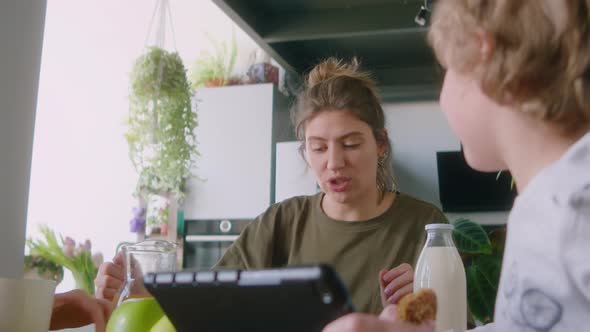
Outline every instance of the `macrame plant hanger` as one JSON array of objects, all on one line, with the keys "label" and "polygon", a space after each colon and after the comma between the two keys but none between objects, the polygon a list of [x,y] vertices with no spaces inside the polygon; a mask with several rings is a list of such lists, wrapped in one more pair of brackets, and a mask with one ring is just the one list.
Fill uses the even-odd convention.
[{"label": "macrame plant hanger", "polygon": [[[176,52],[176,42],[169,0],[157,0],[150,22],[144,46],[147,49],[151,47],[154,47],[166,50],[166,36],[167,28],[169,25],[171,34],[172,48],[170,51]],[[156,86],[155,88],[156,92],[152,107],[152,127],[154,128],[158,126],[157,110],[161,84],[163,77],[163,62],[160,60],[158,64],[158,73]],[[155,32],[153,37],[153,41],[150,41],[154,24],[155,26]],[[156,143],[153,137],[150,139],[153,145]]]},{"label": "macrame plant hanger", "polygon": [[[166,49],[166,40],[167,27],[170,28],[172,43],[172,51],[176,51],[176,44],[174,28],[170,6],[170,0],[157,0],[150,22],[145,42],[145,47],[154,46],[159,48]],[[154,24],[155,26],[155,30],[153,34],[153,41],[150,41]]]}]

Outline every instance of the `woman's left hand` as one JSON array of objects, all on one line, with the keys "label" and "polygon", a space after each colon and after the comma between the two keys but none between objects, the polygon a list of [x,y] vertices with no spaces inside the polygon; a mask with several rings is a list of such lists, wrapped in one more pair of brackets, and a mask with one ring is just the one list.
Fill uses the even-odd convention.
[{"label": "woman's left hand", "polygon": [[404,296],[413,292],[413,286],[414,272],[412,266],[406,263],[404,263],[388,271],[383,269],[379,273],[379,280],[382,304],[385,307],[390,304],[397,304]]}]

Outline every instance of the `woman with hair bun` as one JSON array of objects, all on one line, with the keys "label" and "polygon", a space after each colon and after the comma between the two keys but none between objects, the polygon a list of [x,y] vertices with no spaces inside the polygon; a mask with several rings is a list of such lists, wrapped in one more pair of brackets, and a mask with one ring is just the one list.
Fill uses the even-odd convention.
[{"label": "woman with hair bun", "polygon": [[[391,167],[391,147],[385,127],[385,119],[375,85],[369,73],[360,70],[357,60],[346,62],[332,58],[321,62],[311,70],[292,110],[292,118],[303,156],[315,176],[321,192],[315,195],[294,197],[273,205],[253,221],[227,251],[214,268],[235,267],[243,269],[257,269],[302,264],[326,263],[334,267],[348,287],[357,310],[369,313],[379,313],[387,303],[396,303],[405,295],[412,292],[413,268],[425,240],[424,225],[431,223],[447,222],[445,216],[435,206],[397,191]],[[96,282],[99,296],[110,294],[123,282],[115,277],[121,275],[119,265],[108,263],[102,267]]]}]

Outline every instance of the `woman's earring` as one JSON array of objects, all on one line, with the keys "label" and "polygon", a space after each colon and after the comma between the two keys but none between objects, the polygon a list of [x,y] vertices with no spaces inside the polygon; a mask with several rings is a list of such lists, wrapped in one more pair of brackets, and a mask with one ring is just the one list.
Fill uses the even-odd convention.
[{"label": "woman's earring", "polygon": [[378,160],[378,165],[379,167],[383,167],[385,162],[385,157],[383,156],[381,157],[379,157]]},{"label": "woman's earring", "polygon": [[378,157],[378,165],[379,167],[383,167],[384,166],[388,155],[386,151],[382,156]]}]

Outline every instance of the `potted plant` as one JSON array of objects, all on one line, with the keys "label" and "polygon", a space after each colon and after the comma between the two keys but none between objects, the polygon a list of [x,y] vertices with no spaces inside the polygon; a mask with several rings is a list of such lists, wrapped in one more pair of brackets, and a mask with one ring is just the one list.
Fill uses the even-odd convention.
[{"label": "potted plant", "polygon": [[63,279],[64,270],[62,266],[56,263],[41,256],[33,255],[26,255],[24,259],[25,267],[24,269],[25,277],[31,279],[40,279],[51,280],[56,281],[58,285]]},{"label": "potted plant", "polygon": [[90,240],[80,243],[76,247],[76,242],[67,236],[64,240],[60,235],[59,240],[53,231],[46,226],[39,228],[44,239],[38,240],[27,239],[26,244],[30,252],[30,259],[25,259],[25,270],[29,267],[34,267],[41,273],[40,264],[45,270],[50,269],[54,275],[53,279],[57,278],[59,282],[63,276],[63,267],[67,268],[72,274],[76,283],[76,287],[85,291],[90,295],[94,295],[94,280],[98,272],[98,268],[103,261],[102,254],[98,253],[92,254]]},{"label": "potted plant", "polygon": [[468,303],[471,314],[479,321],[484,324],[493,321],[494,310],[496,295],[498,288],[500,274],[505,241],[506,229],[506,225],[492,226],[487,230],[479,224],[467,219],[459,219],[452,223],[455,227],[453,235],[455,243],[464,263],[466,274]]},{"label": "potted plant", "polygon": [[[140,205],[136,208],[132,221],[132,231],[139,231],[141,221],[145,222],[146,217],[135,212],[144,213],[149,202],[155,200],[154,195],[161,197],[172,206],[184,199],[184,181],[192,175],[191,168],[197,153],[194,130],[197,125],[197,116],[193,109],[192,92],[183,63],[177,52],[170,52],[158,47],[150,47],[147,52],[137,59],[131,74],[131,88],[127,138],[130,158],[139,175],[135,193],[140,200]],[[149,218],[153,230],[162,230],[161,225],[168,223],[168,218],[164,216],[160,218]]]},{"label": "potted plant", "polygon": [[237,45],[234,31],[230,45],[225,42],[218,42],[209,37],[208,38],[213,46],[214,52],[212,53],[204,52],[198,57],[193,66],[191,73],[192,88],[195,89],[203,86],[210,87],[233,85],[240,84],[241,80],[232,75],[234,69],[237,56]]}]

